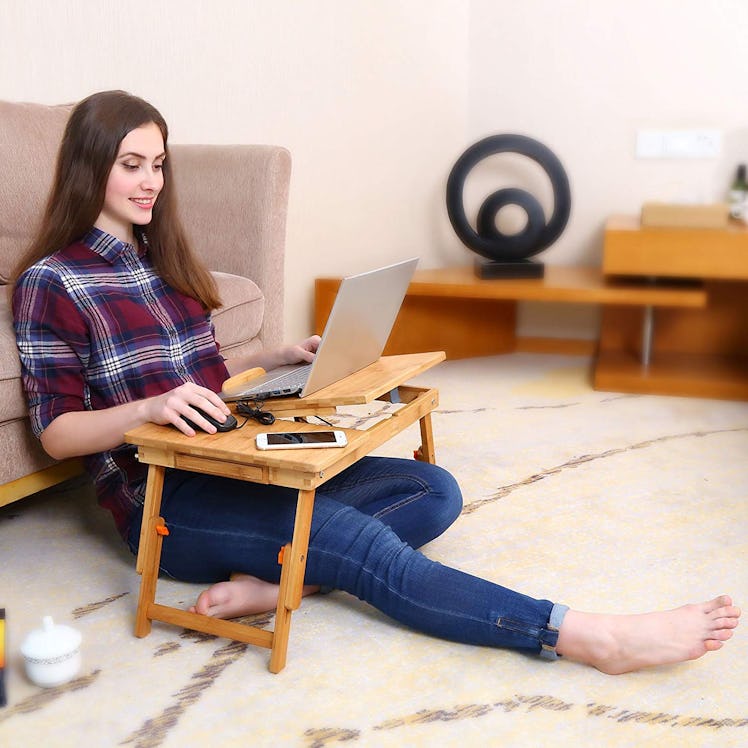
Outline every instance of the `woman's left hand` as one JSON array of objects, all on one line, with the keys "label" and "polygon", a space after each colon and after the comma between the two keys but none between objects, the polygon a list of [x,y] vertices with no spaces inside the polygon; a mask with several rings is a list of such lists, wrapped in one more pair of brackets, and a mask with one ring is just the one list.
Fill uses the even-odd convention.
[{"label": "woman's left hand", "polygon": [[313,335],[294,345],[286,345],[258,352],[250,356],[232,359],[228,359],[226,363],[230,376],[234,376],[252,368],[259,367],[267,371],[288,364],[309,363],[313,361],[321,340],[320,335]]},{"label": "woman's left hand", "polygon": [[301,362],[312,363],[321,339],[319,335],[313,335],[297,344],[285,346],[279,349],[279,353],[281,358],[280,364],[292,364]]}]

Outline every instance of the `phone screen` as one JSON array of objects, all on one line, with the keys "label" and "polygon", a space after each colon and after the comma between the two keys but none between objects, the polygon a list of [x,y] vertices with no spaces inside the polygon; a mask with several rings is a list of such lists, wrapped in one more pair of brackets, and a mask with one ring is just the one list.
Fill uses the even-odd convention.
[{"label": "phone screen", "polygon": [[318,432],[304,432],[270,433],[267,434],[267,445],[302,444],[316,444],[325,443],[336,444],[336,438],[334,432],[330,431],[322,431]]}]

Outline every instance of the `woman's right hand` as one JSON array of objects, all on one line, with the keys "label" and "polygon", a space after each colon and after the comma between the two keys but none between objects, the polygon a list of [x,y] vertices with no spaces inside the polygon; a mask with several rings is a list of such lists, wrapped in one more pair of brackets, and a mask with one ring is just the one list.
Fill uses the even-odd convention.
[{"label": "woman's right hand", "polygon": [[194,408],[200,408],[209,415],[222,422],[229,413],[228,406],[210,389],[191,383],[186,383],[160,395],[100,410],[86,411],[69,411],[58,416],[45,428],[40,437],[43,448],[52,457],[59,460],[87,455],[116,448],[124,442],[124,434],[130,430],[149,422],[161,425],[172,425],[188,436],[195,436],[195,431],[181,416],[186,416],[197,426],[209,433],[216,433],[216,428],[202,417]]},{"label": "woman's right hand", "polygon": [[193,383],[185,383],[161,395],[142,401],[145,407],[146,420],[161,425],[171,424],[187,435],[192,436],[196,433],[183,418],[184,416],[208,433],[215,433],[217,429],[198,413],[194,408],[198,408],[221,422],[231,413],[228,407],[217,394],[206,388]]}]

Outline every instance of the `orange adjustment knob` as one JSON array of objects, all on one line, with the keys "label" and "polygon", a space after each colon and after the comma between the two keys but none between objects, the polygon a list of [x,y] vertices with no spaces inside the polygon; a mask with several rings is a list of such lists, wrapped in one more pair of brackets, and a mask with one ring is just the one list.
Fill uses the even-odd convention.
[{"label": "orange adjustment knob", "polygon": [[164,525],[156,525],[155,529],[157,534],[163,536],[168,536],[169,532],[168,528]]},{"label": "orange adjustment knob", "polygon": [[285,550],[285,546],[282,546],[279,551],[278,553],[278,557],[277,561],[279,565],[282,565],[283,563]]}]

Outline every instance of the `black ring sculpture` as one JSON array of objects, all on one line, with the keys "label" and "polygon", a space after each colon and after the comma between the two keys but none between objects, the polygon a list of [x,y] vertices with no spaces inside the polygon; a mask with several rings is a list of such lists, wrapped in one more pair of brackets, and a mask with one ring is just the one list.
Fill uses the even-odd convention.
[{"label": "black ring sculpture", "polygon": [[[449,219],[457,235],[466,246],[483,257],[496,262],[521,262],[545,249],[557,239],[565,227],[570,214],[571,198],[568,178],[562,164],[552,151],[538,141],[526,136],[514,134],[504,134],[484,138],[466,150],[453,166],[447,182],[446,200]],[[553,189],[554,208],[550,219],[546,225],[543,210],[537,199],[525,190],[515,188],[501,189],[491,194],[483,203],[477,215],[477,231],[470,224],[465,214],[463,195],[465,179],[472,168],[481,160],[491,155],[504,152],[518,153],[535,161],[546,171]],[[513,235],[502,234],[496,224],[497,213],[504,207],[511,204],[518,205],[527,213],[527,222],[523,230]]]}]

